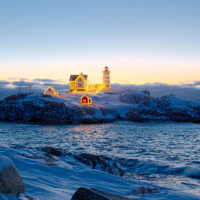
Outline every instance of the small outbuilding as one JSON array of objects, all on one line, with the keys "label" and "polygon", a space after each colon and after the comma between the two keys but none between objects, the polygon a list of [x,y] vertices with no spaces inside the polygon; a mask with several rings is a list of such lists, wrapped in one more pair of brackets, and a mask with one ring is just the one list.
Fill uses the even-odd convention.
[{"label": "small outbuilding", "polygon": [[57,97],[58,95],[58,91],[56,91],[53,87],[49,87],[44,91],[44,95],[55,96]]},{"label": "small outbuilding", "polygon": [[92,99],[88,97],[88,96],[84,94],[81,98],[81,104],[86,105],[91,105],[92,103]]}]

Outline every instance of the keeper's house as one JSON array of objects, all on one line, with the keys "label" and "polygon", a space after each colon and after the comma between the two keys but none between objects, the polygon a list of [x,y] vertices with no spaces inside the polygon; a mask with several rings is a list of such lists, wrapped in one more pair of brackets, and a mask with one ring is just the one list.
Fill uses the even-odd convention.
[{"label": "keeper's house", "polygon": [[85,75],[82,73],[78,75],[71,75],[70,78],[70,91],[73,92],[81,92],[92,91],[96,91],[104,89],[108,89],[111,88],[110,77],[110,72],[107,66],[106,66],[103,72],[103,79],[102,84],[88,84],[88,75]]}]

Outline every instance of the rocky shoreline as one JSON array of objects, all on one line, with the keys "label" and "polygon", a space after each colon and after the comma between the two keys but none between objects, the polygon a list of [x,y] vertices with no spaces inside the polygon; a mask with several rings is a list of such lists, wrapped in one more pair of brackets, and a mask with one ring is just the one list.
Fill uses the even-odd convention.
[{"label": "rocky shoreline", "polygon": [[200,102],[197,101],[184,99],[172,96],[166,96],[158,98],[151,97],[149,91],[144,91],[140,93],[134,93],[130,91],[124,91],[114,95],[118,98],[117,100],[122,104],[116,105],[112,105],[112,98],[113,94],[104,94],[111,98],[110,104],[101,105],[95,104],[88,106],[70,103],[65,99],[50,97],[51,96],[27,94],[15,95],[6,98],[0,102],[0,121],[29,123],[42,124],[74,124],[81,123],[85,124],[110,122],[118,120],[124,120],[136,122],[159,121],[193,122],[200,123]]},{"label": "rocky shoreline", "polygon": [[191,194],[151,184],[135,180],[130,177],[126,178],[124,175],[123,166],[121,166],[114,160],[105,156],[89,154],[81,154],[75,155],[62,149],[49,146],[34,148],[17,145],[8,146],[0,145],[0,162],[1,166],[0,171],[0,199],[4,199],[15,200],[19,199],[23,200],[46,199],[56,199],[81,200],[85,199],[90,200],[118,200],[149,199],[170,199],[185,200],[189,199],[194,200],[199,200],[199,197]]}]

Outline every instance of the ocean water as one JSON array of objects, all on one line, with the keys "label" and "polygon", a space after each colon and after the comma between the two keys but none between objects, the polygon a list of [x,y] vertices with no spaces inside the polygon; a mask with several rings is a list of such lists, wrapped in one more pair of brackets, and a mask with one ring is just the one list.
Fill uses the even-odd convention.
[{"label": "ocean water", "polygon": [[0,123],[0,144],[16,144],[23,145],[27,147],[35,147],[50,146],[62,148],[68,151],[76,154],[84,152],[92,154],[104,155],[116,159],[126,171],[126,177],[132,179],[152,183],[158,185],[176,189],[195,194],[200,195],[200,124],[186,123],[136,123],[121,121],[112,123],[85,125],[67,125],[63,126],[45,125],[37,125],[6,123]]}]

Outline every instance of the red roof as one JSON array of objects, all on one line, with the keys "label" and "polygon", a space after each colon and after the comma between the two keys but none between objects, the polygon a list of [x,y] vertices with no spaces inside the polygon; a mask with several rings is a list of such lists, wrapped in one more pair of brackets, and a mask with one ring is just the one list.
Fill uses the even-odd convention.
[{"label": "red roof", "polygon": [[91,98],[90,99],[87,95],[83,95],[81,98],[81,104],[91,104],[92,103]]}]

